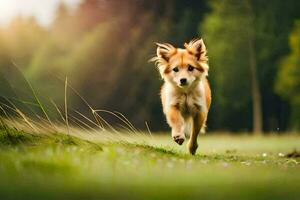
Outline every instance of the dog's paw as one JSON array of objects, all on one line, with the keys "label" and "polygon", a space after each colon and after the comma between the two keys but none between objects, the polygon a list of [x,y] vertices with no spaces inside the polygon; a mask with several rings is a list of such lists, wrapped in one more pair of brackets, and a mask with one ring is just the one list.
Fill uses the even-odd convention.
[{"label": "dog's paw", "polygon": [[173,140],[180,145],[182,145],[185,139],[184,135],[175,135],[177,136],[173,136]]}]

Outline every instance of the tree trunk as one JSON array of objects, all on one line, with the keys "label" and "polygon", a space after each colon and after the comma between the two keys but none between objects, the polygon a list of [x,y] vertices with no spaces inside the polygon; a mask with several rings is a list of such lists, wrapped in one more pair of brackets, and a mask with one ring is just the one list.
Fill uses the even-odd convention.
[{"label": "tree trunk", "polygon": [[247,0],[249,1],[245,1],[248,12],[249,21],[248,30],[248,37],[249,59],[250,76],[251,86],[252,103],[253,127],[253,133],[257,135],[261,135],[263,132],[263,128],[262,109],[262,105],[259,81],[257,77],[257,64],[255,46],[255,33],[256,35],[255,28],[254,17],[255,17],[251,3],[251,1]]},{"label": "tree trunk", "polygon": [[254,41],[251,34],[250,35],[248,42],[249,40],[249,63],[250,71],[252,100],[253,120],[253,133],[256,134],[262,134],[263,130],[262,126],[263,122],[262,117],[262,113],[261,96],[259,82],[257,76],[257,67],[256,54],[255,50]]}]

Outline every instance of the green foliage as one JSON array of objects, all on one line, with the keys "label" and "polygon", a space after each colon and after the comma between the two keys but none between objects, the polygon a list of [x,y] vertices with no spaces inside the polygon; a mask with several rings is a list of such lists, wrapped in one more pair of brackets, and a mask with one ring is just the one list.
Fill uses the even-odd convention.
[{"label": "green foliage", "polygon": [[[168,10],[166,15],[155,14],[145,6],[148,1],[142,1],[140,5],[122,3],[118,4],[105,2],[106,9],[102,10],[96,5],[98,1],[84,1],[72,15],[62,5],[58,11],[57,17],[53,24],[53,32],[49,33],[49,41],[44,44],[31,63],[30,68],[26,73],[38,87],[42,94],[47,94],[51,91],[60,91],[59,84],[53,83],[53,80],[49,78],[49,74],[68,74],[71,83],[90,104],[96,107],[119,111],[123,113],[138,126],[145,128],[144,121],[151,121],[150,126],[156,129],[161,129],[163,119],[158,94],[160,85],[158,73],[152,63],[147,62],[155,53],[155,41],[168,41],[182,44],[187,38],[187,34],[192,35],[196,33],[198,21],[188,19],[200,19],[202,15],[198,15],[194,12],[197,8],[190,5],[182,10],[183,18],[179,18],[169,6],[159,2],[161,9]],[[84,110],[81,99],[71,98],[71,104],[87,115],[88,110]],[[109,9],[119,10],[113,14],[106,13]],[[126,8],[130,12],[121,12],[118,7]],[[197,3],[198,8],[203,8],[204,3]],[[180,19],[180,27],[173,24]],[[57,102],[61,102],[60,97],[53,97]],[[127,97],[119,101],[120,96]],[[47,84],[40,85],[41,80]],[[182,3],[174,2],[174,6]],[[135,18],[137,13],[139,17]]]},{"label": "green foliage", "polygon": [[[147,62],[156,52],[155,42],[168,42],[180,47],[185,42],[196,37],[203,37],[208,48],[210,61],[210,80],[213,91],[213,103],[208,122],[208,130],[251,130],[252,103],[250,89],[249,55],[248,42],[249,35],[255,38],[254,44],[257,60],[257,75],[261,88],[264,122],[265,131],[284,130],[288,128],[288,118],[295,119],[297,115],[289,112],[288,105],[296,109],[295,103],[290,100],[295,93],[287,95],[282,89],[274,91],[279,60],[289,52],[287,39],[292,27],[292,21],[299,16],[299,2],[295,0],[265,2],[256,0],[239,1],[235,0],[214,1],[146,0],[102,1],[86,0],[81,2],[77,8],[71,10],[63,4],[58,7],[53,23],[47,28],[41,27],[31,18],[17,18],[9,25],[0,29],[0,84],[1,102],[7,103],[7,98],[25,113],[39,110],[28,86],[14,65],[21,69],[34,88],[38,97],[54,122],[59,116],[50,99],[61,109],[64,104],[64,80],[67,75],[70,83],[94,108],[116,110],[126,115],[138,128],[145,129],[145,120],[149,125],[151,130],[162,130],[167,128],[161,109],[159,97],[160,77],[153,64]],[[70,115],[75,110],[87,115],[91,112],[78,96],[70,89]],[[112,119],[108,119],[111,123],[117,123]],[[286,97],[287,102],[280,97]]]},{"label": "green foliage", "polygon": [[276,84],[276,91],[283,97],[288,100],[291,104],[292,110],[292,114],[291,121],[292,127],[296,129],[300,127],[300,122],[299,118],[300,112],[300,78],[299,80],[300,72],[300,22],[299,20],[295,22],[294,28],[289,38],[289,42],[291,51],[290,54],[283,58],[281,61]]},{"label": "green foliage", "polygon": [[[278,97],[273,88],[276,83],[275,79],[278,68],[278,64],[282,56],[288,52],[287,38],[292,26],[291,23],[296,16],[299,15],[299,2],[291,0],[284,2],[278,0],[272,1],[272,5],[267,2],[251,0],[244,1],[228,0],[223,1],[210,1],[212,12],[206,15],[205,19],[200,25],[201,29],[200,32],[207,41],[210,61],[210,73],[214,94],[214,102],[212,106],[211,122],[218,124],[219,128],[242,129],[249,129],[251,126],[251,95],[249,61],[250,57],[248,43],[250,35],[253,39],[253,45],[255,49],[257,68],[257,77],[259,82],[262,99],[264,130],[270,131],[285,129],[289,111],[285,102]],[[282,10],[290,10],[283,15]]]},{"label": "green foliage", "polygon": [[[212,120],[220,126],[219,128],[224,128],[241,129],[247,127],[251,127],[251,95],[250,80],[248,40],[249,40],[248,34],[252,31],[252,27],[250,25],[250,18],[246,3],[228,0],[221,3],[218,1],[211,1],[212,13],[206,16],[205,20],[201,25],[201,33],[207,44],[209,50],[210,68],[210,76],[213,82],[214,100],[211,120]],[[233,123],[237,120],[241,123]]]},{"label": "green foliage", "polygon": [[4,48],[2,51],[13,61],[19,64],[25,68],[28,66],[33,56],[38,50],[44,39],[46,35],[46,30],[38,25],[34,18],[25,19],[21,18],[16,18],[7,28],[0,30],[0,37],[3,38],[3,43],[0,43],[0,48]]}]

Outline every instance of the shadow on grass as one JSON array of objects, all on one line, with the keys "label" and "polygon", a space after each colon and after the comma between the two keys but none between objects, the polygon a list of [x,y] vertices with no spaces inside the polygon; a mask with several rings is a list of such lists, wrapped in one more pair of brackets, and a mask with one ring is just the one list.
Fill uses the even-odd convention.
[{"label": "shadow on grass", "polygon": [[162,147],[156,147],[149,145],[145,144],[131,143],[122,143],[122,145],[128,148],[131,148],[136,149],[136,148],[144,150],[144,151],[153,152],[166,155],[173,156],[182,156],[182,154],[180,154],[172,150],[169,150]]},{"label": "shadow on grass", "polygon": [[222,161],[225,162],[241,162],[246,161],[250,159],[254,159],[252,157],[239,155],[239,156],[235,155],[225,154],[207,154],[209,155],[200,154],[192,155],[187,152],[185,153],[175,152],[177,151],[167,149],[162,147],[157,147],[146,144],[130,143],[121,143],[119,144],[131,150],[139,149],[145,152],[146,153],[157,153],[163,156],[170,157],[174,157],[187,160],[192,159],[196,161],[206,160],[218,162]]}]

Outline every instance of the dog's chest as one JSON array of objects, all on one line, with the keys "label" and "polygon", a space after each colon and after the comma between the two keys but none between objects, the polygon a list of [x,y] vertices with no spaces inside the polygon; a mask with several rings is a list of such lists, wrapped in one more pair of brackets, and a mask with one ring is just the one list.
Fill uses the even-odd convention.
[{"label": "dog's chest", "polygon": [[180,96],[177,106],[178,105],[183,117],[193,116],[197,113],[203,110],[203,101],[202,96],[200,93],[194,92],[196,93],[184,94]]},{"label": "dog's chest", "polygon": [[206,112],[207,108],[206,107],[205,92],[203,84],[200,82],[192,91],[186,92],[176,90],[175,91],[173,86],[168,84],[163,87],[162,92],[162,100],[164,112],[166,114],[171,106],[176,106],[180,111],[183,117],[186,118],[193,116],[200,112]]}]

